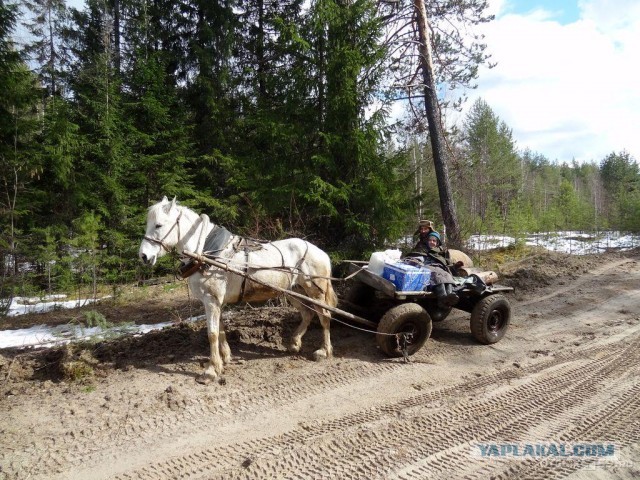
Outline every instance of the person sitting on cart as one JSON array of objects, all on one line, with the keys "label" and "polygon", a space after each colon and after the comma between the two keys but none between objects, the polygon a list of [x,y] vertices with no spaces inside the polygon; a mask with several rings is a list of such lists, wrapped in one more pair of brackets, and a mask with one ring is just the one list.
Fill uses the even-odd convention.
[{"label": "person sitting on cart", "polygon": [[405,262],[427,267],[431,270],[430,283],[430,287],[437,294],[439,306],[448,307],[455,305],[458,301],[458,297],[453,291],[453,286],[455,283],[453,276],[458,265],[452,263],[449,257],[448,252],[443,246],[440,234],[434,230],[432,222],[427,220],[422,220],[419,225],[417,233],[419,233],[419,240],[410,253],[405,256]]}]

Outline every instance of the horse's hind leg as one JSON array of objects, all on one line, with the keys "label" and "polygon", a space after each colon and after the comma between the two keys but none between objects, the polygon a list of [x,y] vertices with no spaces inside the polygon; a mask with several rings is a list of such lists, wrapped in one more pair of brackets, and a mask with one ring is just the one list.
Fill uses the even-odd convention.
[{"label": "horse's hind leg", "polygon": [[288,298],[293,305],[301,314],[301,321],[293,334],[289,348],[288,348],[290,352],[297,353],[300,351],[302,343],[302,338],[306,332],[311,321],[314,315],[314,311],[310,309],[294,298]]},{"label": "horse's hind leg", "polygon": [[316,307],[319,319],[323,329],[323,347],[319,349],[314,352],[314,359],[319,360],[326,358],[331,358],[333,354],[332,346],[330,336],[330,316],[326,310],[320,307]]},{"label": "horse's hind leg", "polygon": [[201,375],[197,379],[198,383],[207,384],[215,380],[218,375],[222,373],[223,369],[223,362],[220,353],[221,344],[219,343],[220,337],[220,324],[221,304],[214,298],[209,297],[202,300],[205,307],[206,322],[210,346],[210,359],[209,364]]},{"label": "horse's hind leg", "polygon": [[231,355],[231,351],[229,345],[227,341],[225,328],[223,323],[221,320],[220,324],[219,343],[219,348],[220,354],[223,364],[230,364],[232,356]]},{"label": "horse's hind leg", "polygon": [[[294,333],[292,339],[289,351],[296,353],[300,351],[303,336],[306,332],[309,325],[316,313],[316,310],[307,306],[295,299],[290,298],[291,303],[299,310],[302,318],[300,323]],[[330,338],[330,332],[329,328],[330,318],[322,308],[318,307],[317,309],[323,330],[323,347],[314,352],[313,356],[316,361],[327,358],[331,358],[333,353]],[[322,315],[318,312],[325,313]]]}]

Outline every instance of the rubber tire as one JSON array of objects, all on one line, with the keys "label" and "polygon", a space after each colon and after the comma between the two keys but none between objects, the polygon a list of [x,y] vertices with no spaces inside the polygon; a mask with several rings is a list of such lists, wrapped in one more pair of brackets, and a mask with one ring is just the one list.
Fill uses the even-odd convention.
[{"label": "rubber tire", "polygon": [[494,294],[483,298],[474,307],[471,314],[470,323],[471,332],[475,339],[481,343],[487,345],[496,343],[502,339],[508,328],[511,317],[511,307],[507,298],[499,294]]},{"label": "rubber tire", "polygon": [[422,307],[415,303],[403,303],[403,304],[395,306],[387,311],[378,324],[376,339],[378,345],[385,355],[392,357],[398,357],[403,356],[402,350],[398,347],[397,340],[394,334],[402,332],[409,332],[413,333],[413,337],[408,346],[407,351],[408,355],[412,355],[422,348],[427,341],[431,333],[432,327],[431,319],[427,311]]}]

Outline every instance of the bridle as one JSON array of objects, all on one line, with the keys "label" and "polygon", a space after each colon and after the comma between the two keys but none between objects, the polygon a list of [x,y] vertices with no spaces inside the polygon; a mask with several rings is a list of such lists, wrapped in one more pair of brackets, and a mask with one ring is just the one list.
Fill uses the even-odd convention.
[{"label": "bridle", "polygon": [[163,241],[170,235],[173,230],[177,225],[178,231],[178,243],[180,239],[180,228],[179,223],[182,213],[181,209],[180,212],[175,221],[175,222],[165,235],[160,240],[144,235],[143,239],[148,241],[159,245],[168,252],[170,252],[171,248],[167,246]]}]

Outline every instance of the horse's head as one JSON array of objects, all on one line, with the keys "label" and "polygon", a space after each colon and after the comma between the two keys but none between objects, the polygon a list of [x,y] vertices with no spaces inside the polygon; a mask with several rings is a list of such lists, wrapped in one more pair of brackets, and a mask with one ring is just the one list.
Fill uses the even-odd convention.
[{"label": "horse's head", "polygon": [[177,206],[175,198],[170,202],[165,195],[163,200],[149,208],[147,216],[146,228],[146,232],[139,249],[139,256],[142,261],[147,264],[154,265],[159,257],[163,255],[178,243],[180,239],[180,225],[181,209]]}]

